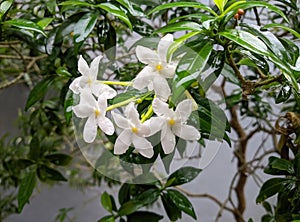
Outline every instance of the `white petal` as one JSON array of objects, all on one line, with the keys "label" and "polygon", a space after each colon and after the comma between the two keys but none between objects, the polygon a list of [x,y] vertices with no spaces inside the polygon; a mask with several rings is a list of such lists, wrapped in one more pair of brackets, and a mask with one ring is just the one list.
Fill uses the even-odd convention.
[{"label": "white petal", "polygon": [[173,35],[171,34],[167,34],[167,35],[163,37],[160,41],[158,45],[158,53],[160,60],[165,61],[163,62],[167,62],[166,59],[167,53],[170,46],[173,42]]},{"label": "white petal", "polygon": [[122,132],[121,133],[116,140],[114,147],[114,154],[118,155],[123,154],[126,152],[129,147],[131,143],[131,139],[132,135],[131,130],[127,129]]},{"label": "white petal", "polygon": [[182,125],[178,124],[173,127],[172,130],[174,133],[176,135],[181,138],[185,140],[199,140],[200,138],[200,134],[198,130],[194,127],[189,125]]},{"label": "white petal", "polygon": [[83,89],[86,88],[90,87],[89,86],[89,82],[88,84],[89,80],[89,77],[87,76],[82,76],[80,79],[79,83],[79,87]]},{"label": "white petal", "polygon": [[84,141],[88,143],[92,143],[95,139],[97,134],[97,125],[94,114],[93,116],[92,114],[87,120],[84,127],[83,133],[83,137]]},{"label": "white petal", "polygon": [[163,118],[159,117],[151,117],[150,119],[145,122],[145,123],[147,122],[150,127],[150,134],[147,136],[151,136],[153,135],[162,129],[162,125],[166,122],[165,121]]},{"label": "white petal", "polygon": [[101,117],[103,118],[98,118],[98,125],[103,132],[108,135],[112,135],[114,132],[114,128],[113,124],[110,119],[109,119],[105,117]]},{"label": "white petal", "polygon": [[177,106],[175,111],[177,118],[181,120],[181,123],[185,123],[189,117],[192,111],[192,100],[188,99],[181,101]]},{"label": "white petal", "polygon": [[98,84],[99,86],[98,93],[97,91],[98,96],[102,96],[106,98],[106,99],[110,99],[114,98],[117,94],[117,93],[114,89],[107,85],[101,83],[97,83],[96,81],[95,85]]},{"label": "white petal", "polygon": [[80,73],[84,76],[89,76],[90,69],[86,61],[82,56],[81,54],[80,57],[78,61],[78,69]]},{"label": "white petal", "polygon": [[95,108],[97,108],[97,102],[95,98],[88,89],[85,89],[81,91],[80,98],[80,103],[82,104],[86,104]]},{"label": "white petal", "polygon": [[104,116],[106,112],[107,104],[107,99],[104,97],[99,97],[97,103],[98,106],[101,113],[101,116]]},{"label": "white petal", "polygon": [[152,103],[153,110],[158,116],[162,116],[166,117],[171,118],[175,117],[175,112],[168,107],[170,106],[166,103],[157,98],[154,98],[153,102]]},{"label": "white petal", "polygon": [[132,141],[134,146],[138,151],[142,155],[148,158],[150,158],[152,157],[154,153],[152,144],[146,139],[144,137],[140,137],[134,134],[133,133]]},{"label": "white petal", "polygon": [[154,91],[158,98],[159,98],[164,101],[167,101],[169,96],[171,95],[171,91],[167,81],[166,79],[160,76],[156,76],[153,81],[153,85]]},{"label": "white petal", "polygon": [[155,75],[157,75],[154,71],[153,73],[153,68],[149,66],[146,66],[141,70],[133,81],[133,88],[140,90],[148,86],[149,86],[150,82],[152,82]]},{"label": "white petal", "polygon": [[160,72],[161,75],[166,78],[173,78],[175,74],[176,68],[177,68],[176,64],[168,63],[170,64],[166,64]]},{"label": "white petal", "polygon": [[138,129],[138,135],[143,137],[147,137],[151,135],[151,130],[149,125],[148,124],[149,122],[145,123],[142,124],[140,123],[136,125]]},{"label": "white petal", "polygon": [[129,104],[128,104],[125,111],[125,115],[129,120],[129,121],[137,127],[142,123],[140,123],[139,114],[135,107],[134,108],[134,104],[133,102]]},{"label": "white petal", "polygon": [[94,110],[95,109],[91,106],[83,104],[79,104],[75,106],[74,105],[72,109],[75,115],[80,118],[84,118],[88,117],[93,114]]},{"label": "white petal", "polygon": [[80,86],[79,84],[82,77],[78,77],[76,78],[75,78],[71,84],[70,83],[69,89],[73,91],[74,92],[72,93],[79,94],[79,90]]},{"label": "white petal", "polygon": [[173,152],[175,147],[176,142],[175,137],[175,136],[172,132],[170,127],[168,126],[166,127],[165,128],[166,132],[165,130],[164,136],[162,133],[161,136],[161,144],[165,154],[169,154]]},{"label": "white petal", "polygon": [[113,112],[112,111],[112,115],[114,120],[116,124],[119,128],[125,129],[130,127],[129,124],[128,119],[127,119],[121,115],[117,113]]},{"label": "white petal", "polygon": [[96,77],[93,79],[97,79],[98,71],[98,69],[100,61],[103,57],[101,55],[97,56],[91,63],[90,68],[90,76]]},{"label": "white petal", "polygon": [[156,52],[148,48],[141,46],[137,46],[136,49],[136,55],[139,61],[145,64],[155,64],[159,62],[159,60],[158,56]]},{"label": "white petal", "polygon": [[137,149],[138,152],[143,156],[147,158],[151,158],[154,154],[154,152],[153,148],[148,148],[150,149]]}]

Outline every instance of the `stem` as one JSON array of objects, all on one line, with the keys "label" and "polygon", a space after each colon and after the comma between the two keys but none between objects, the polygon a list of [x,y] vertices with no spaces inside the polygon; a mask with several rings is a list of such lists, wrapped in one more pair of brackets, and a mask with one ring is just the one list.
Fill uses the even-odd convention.
[{"label": "stem", "polygon": [[153,108],[151,104],[147,112],[142,116],[141,123],[143,123],[153,115]]},{"label": "stem", "polygon": [[137,99],[135,96],[131,98],[118,103],[112,105],[108,107],[107,107],[106,111],[109,111],[114,109],[117,108],[124,106],[130,103],[131,102],[133,102],[137,100]]},{"label": "stem", "polygon": [[109,85],[113,85],[128,86],[132,86],[132,82],[127,82],[113,81],[102,81],[98,80],[98,82],[104,84]]}]

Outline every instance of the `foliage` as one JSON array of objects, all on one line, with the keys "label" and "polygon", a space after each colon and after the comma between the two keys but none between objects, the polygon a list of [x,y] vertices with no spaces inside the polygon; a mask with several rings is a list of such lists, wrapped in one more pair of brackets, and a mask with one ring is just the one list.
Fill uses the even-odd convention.
[{"label": "foliage", "polygon": [[[159,0],[143,1],[114,0],[110,1],[95,0],[85,1],[21,1],[5,0],[0,3],[0,90],[18,83],[26,84],[30,91],[25,109],[19,115],[19,124],[22,130],[17,138],[2,138],[0,145],[0,182],[1,186],[0,211],[0,221],[12,213],[20,213],[31,197],[40,182],[53,184],[68,181],[72,185],[84,187],[99,185],[104,181],[111,186],[120,185],[117,202],[109,192],[103,192],[100,201],[107,214],[98,221],[117,221],[158,221],[167,216],[171,222],[182,218],[183,212],[195,220],[200,219],[188,198],[191,194],[180,187],[196,178],[202,170],[191,166],[185,166],[169,173],[175,153],[184,158],[187,143],[178,135],[174,136],[176,143],[175,149],[167,153],[163,143],[153,144],[164,132],[154,134],[149,137],[154,154],[149,157],[131,146],[123,153],[116,155],[114,146],[119,141],[116,131],[105,137],[100,130],[96,132],[106,148],[94,165],[95,169],[89,168],[89,176],[75,166],[82,165],[89,166],[75,149],[76,140],[73,135],[72,109],[78,102],[78,98],[68,89],[71,84],[83,75],[78,61],[81,55],[92,66],[95,57],[102,54],[105,58],[97,68],[100,74],[109,73],[101,83],[111,86],[119,94],[114,98],[108,98],[107,112],[118,109],[134,102],[142,124],[160,115],[154,105],[158,95],[157,91],[130,88],[124,93],[124,87],[132,85],[146,65],[138,62],[134,56],[121,64],[115,63],[120,49],[127,51],[143,46],[153,49],[158,47],[163,36],[176,36],[166,53],[166,62],[177,61],[173,77],[166,80],[171,92],[165,103],[176,112],[182,101],[187,98],[193,102],[193,109],[190,113],[185,124],[198,130],[201,138],[196,140],[198,150],[209,140],[216,140],[236,149],[233,154],[237,161],[237,174],[233,179],[229,194],[235,189],[236,204],[232,203],[231,196],[223,203],[208,195],[199,195],[212,199],[224,210],[231,212],[236,221],[245,221],[243,214],[245,210],[245,183],[266,156],[270,158],[264,172],[273,176],[263,183],[256,199],[266,210],[267,214],[262,217],[262,221],[296,221],[300,219],[299,185],[300,169],[300,108],[299,5],[296,0],[261,1],[236,1],[214,0],[214,5],[207,5],[194,0],[178,1]],[[249,160],[247,153],[248,141],[257,133],[265,134],[274,141],[273,148]],[[162,178],[148,172],[161,157],[167,176]],[[110,178],[100,173],[102,168],[114,175],[121,171],[127,172],[134,179],[120,183],[122,178]],[[157,202],[161,202],[166,215],[160,215],[147,209]],[[220,101],[213,101],[208,95],[210,90],[214,90],[223,97]],[[142,37],[129,48],[127,44],[133,33]],[[57,217],[57,221],[64,221],[70,209],[62,210]],[[136,175],[130,164],[141,164],[141,175]],[[277,194],[277,201],[273,207],[265,200]],[[276,113],[276,104],[282,107],[280,114]],[[136,182],[146,178],[151,180],[143,184]],[[237,136],[236,140],[228,133],[232,130]],[[161,63],[154,67],[158,71],[162,70]],[[115,156],[122,162],[116,167]],[[251,123],[245,127],[243,119]],[[258,146],[257,153],[262,152]]]}]

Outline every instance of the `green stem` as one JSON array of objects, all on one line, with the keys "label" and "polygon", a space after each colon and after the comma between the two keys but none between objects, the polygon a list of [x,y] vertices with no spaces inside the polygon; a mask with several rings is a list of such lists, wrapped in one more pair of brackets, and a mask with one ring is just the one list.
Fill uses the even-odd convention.
[{"label": "green stem", "polygon": [[114,109],[117,108],[124,106],[128,104],[137,100],[136,96],[135,96],[131,98],[118,103],[112,105],[108,107],[107,107],[106,111],[109,111]]},{"label": "green stem", "polygon": [[109,85],[113,85],[128,86],[132,86],[132,82],[127,82],[113,81],[102,81],[98,80],[98,82],[104,84]]},{"label": "green stem", "polygon": [[142,116],[141,123],[143,123],[153,115],[153,108],[151,104],[150,107],[149,107],[147,112]]}]

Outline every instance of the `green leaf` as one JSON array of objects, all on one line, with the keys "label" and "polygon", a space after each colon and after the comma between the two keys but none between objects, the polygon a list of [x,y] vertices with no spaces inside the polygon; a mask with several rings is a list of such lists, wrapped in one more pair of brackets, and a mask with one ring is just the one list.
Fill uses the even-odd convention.
[{"label": "green leaf", "polygon": [[161,197],[162,199],[163,205],[168,216],[170,220],[171,221],[176,221],[182,217],[181,210],[174,204],[169,195],[163,193]]},{"label": "green leaf", "polygon": [[167,33],[181,31],[202,31],[202,26],[199,24],[195,22],[187,21],[179,21],[181,22],[171,23],[161,28],[157,29],[154,33]]},{"label": "green leaf", "polygon": [[144,203],[145,206],[149,205],[155,202],[158,198],[160,194],[160,190],[156,188],[152,188],[150,189],[145,191],[135,198],[138,200]]},{"label": "green leaf", "polygon": [[43,29],[47,27],[54,19],[55,18],[45,18],[41,20],[37,23],[42,29]]},{"label": "green leaf", "polygon": [[118,216],[125,216],[131,214],[144,206],[144,203],[138,200],[131,200],[123,204],[120,208],[118,212]]},{"label": "green leaf", "polygon": [[138,212],[134,212],[134,213],[127,216],[127,222],[146,222],[144,221],[151,222],[157,222],[162,219],[163,219],[163,216],[157,214],[152,212],[144,211],[136,211]]},{"label": "green leaf", "polygon": [[6,0],[8,1],[3,1],[0,6],[0,22],[2,19],[3,15],[5,15],[7,13],[11,6],[13,2],[13,0]]},{"label": "green leaf", "polygon": [[22,212],[22,210],[24,206],[29,200],[30,196],[31,196],[36,184],[36,173],[33,169],[32,171],[28,172],[25,176],[21,181],[19,189],[17,198],[18,200],[18,212]]},{"label": "green leaf", "polygon": [[127,24],[127,25],[132,31],[132,25],[128,17],[127,16],[121,9],[114,5],[110,3],[102,3],[95,6],[98,7],[104,10],[118,18]]},{"label": "green leaf", "polygon": [[267,47],[264,42],[262,42],[259,38],[248,32],[241,30],[232,29],[222,32],[218,33],[222,36],[236,43],[242,47],[247,49],[255,53],[257,53],[261,55],[269,55],[269,52]]},{"label": "green leaf", "polygon": [[270,157],[269,159],[268,168],[265,169],[264,172],[270,174],[277,175],[281,174],[283,175],[292,174],[296,173],[294,171],[293,165],[290,161],[276,157]]},{"label": "green leaf", "polygon": [[42,28],[41,26],[40,26],[36,23],[32,21],[23,19],[12,19],[14,20],[10,20],[3,22],[3,24],[12,26],[16,27],[20,29],[28,30],[29,31],[33,31],[41,34],[45,36],[46,36],[46,34]]},{"label": "green leaf", "polygon": [[221,13],[222,12],[223,12],[225,6],[228,0],[214,0],[214,2],[219,9]]},{"label": "green leaf", "polygon": [[54,81],[53,77],[47,77],[44,79],[35,86],[30,92],[25,108],[26,111],[37,102],[41,100],[42,100],[46,93],[49,89],[49,87],[53,82]]},{"label": "green leaf", "polygon": [[46,2],[46,6],[49,12],[54,15],[56,11],[57,3],[56,5],[56,0],[47,0]]},{"label": "green leaf", "polygon": [[101,203],[104,208],[109,212],[112,213],[112,204],[110,195],[105,191],[102,195],[101,198]]},{"label": "green leaf", "polygon": [[86,13],[86,14],[82,16],[82,18],[78,21],[74,27],[74,38],[76,43],[84,41],[86,39],[93,29],[97,21],[98,15],[98,13]]},{"label": "green leaf", "polygon": [[296,31],[291,28],[288,27],[281,24],[273,23],[269,24],[268,24],[262,27],[263,29],[274,28],[280,28],[284,30],[289,32],[295,36],[295,37],[300,38],[300,34]]},{"label": "green leaf", "polygon": [[35,135],[34,135],[31,140],[30,143],[30,150],[28,155],[30,159],[34,160],[38,160],[41,156],[42,150],[41,151],[42,147],[41,149],[39,138]]},{"label": "green leaf", "polygon": [[44,157],[52,163],[59,166],[65,166],[69,164],[71,162],[72,158],[71,156],[65,154],[60,153],[56,154],[53,154],[47,155]]},{"label": "green leaf", "polygon": [[40,165],[37,170],[37,174],[40,180],[43,181],[49,180],[56,181],[67,181],[67,179],[58,171],[45,165]]},{"label": "green leaf", "polygon": [[141,8],[136,5],[133,6],[132,2],[128,0],[115,0],[127,9],[133,16],[137,17],[141,16],[145,16],[145,15],[142,10]]},{"label": "green leaf", "polygon": [[[235,14],[238,9],[247,9],[257,7],[264,7],[271,11],[272,11],[278,14],[282,17],[289,23],[289,21],[284,13],[278,7],[273,4],[270,4],[266,2],[262,1],[239,1],[234,3],[227,8],[225,10],[223,13],[221,13],[220,17],[224,16],[229,13],[233,11],[232,16]],[[230,18],[231,17],[227,18],[230,19]]]},{"label": "green leaf", "polygon": [[77,6],[81,7],[84,6],[89,7],[93,7],[94,5],[87,2],[79,1],[73,0],[75,1],[67,1],[60,3],[59,4],[59,5],[64,6]]},{"label": "green leaf", "polygon": [[191,203],[190,202],[183,194],[176,190],[171,189],[167,189],[169,190],[166,190],[166,195],[169,196],[170,199],[173,203],[177,207],[184,212],[192,217],[196,220],[197,220],[196,213],[195,215],[194,209]]},{"label": "green leaf", "polygon": [[108,215],[104,217],[97,221],[100,222],[115,222],[115,219],[113,215]]},{"label": "green leaf", "polygon": [[262,185],[262,186],[258,195],[256,199],[256,202],[259,203],[276,194],[281,191],[284,187],[285,184],[290,180],[286,178],[272,178],[268,180]]},{"label": "green leaf", "polygon": [[124,183],[119,190],[118,197],[119,202],[121,205],[130,200],[130,185],[126,183]]},{"label": "green leaf", "polygon": [[197,177],[202,170],[192,167],[184,167],[179,169],[170,175],[167,180],[166,185],[171,186],[175,186],[187,183],[191,181]]},{"label": "green leaf", "polygon": [[159,11],[165,10],[167,9],[178,8],[182,7],[185,8],[189,7],[194,8],[198,8],[206,11],[210,13],[215,16],[217,16],[217,15],[214,10],[211,9],[211,8],[204,4],[197,2],[187,2],[181,1],[183,2],[174,2],[170,3],[162,4],[151,10],[148,14],[149,15]]},{"label": "green leaf", "polygon": [[298,178],[299,180],[300,176],[300,153],[298,153],[295,157],[293,161],[293,165],[295,173],[296,178]]},{"label": "green leaf", "polygon": [[191,49],[187,51],[180,61],[177,67],[175,75],[173,82],[173,90],[172,100],[175,105],[176,101],[191,84],[196,81],[201,77],[202,71],[206,65],[213,48],[213,45],[211,41],[204,40],[199,43],[199,50],[195,49]]}]

